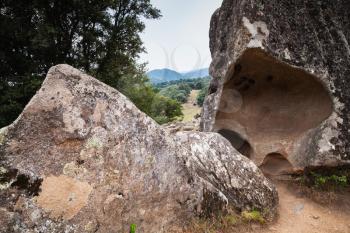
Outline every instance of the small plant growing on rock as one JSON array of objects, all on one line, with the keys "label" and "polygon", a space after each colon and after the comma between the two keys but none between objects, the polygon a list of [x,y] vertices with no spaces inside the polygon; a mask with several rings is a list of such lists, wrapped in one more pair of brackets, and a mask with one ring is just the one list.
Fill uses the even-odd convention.
[{"label": "small plant growing on rock", "polygon": [[131,224],[130,227],[130,233],[136,233],[136,224]]}]

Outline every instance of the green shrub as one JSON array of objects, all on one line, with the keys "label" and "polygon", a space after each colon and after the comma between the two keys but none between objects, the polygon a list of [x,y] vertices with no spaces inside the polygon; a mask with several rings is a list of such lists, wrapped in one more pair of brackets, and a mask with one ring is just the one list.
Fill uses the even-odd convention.
[{"label": "green shrub", "polygon": [[186,102],[190,92],[190,88],[189,90],[180,89],[179,86],[180,85],[171,85],[173,86],[169,86],[163,89],[158,93],[161,95],[177,101],[181,103],[185,103]]},{"label": "green shrub", "polygon": [[157,91],[160,94],[169,98],[176,100],[181,103],[185,103],[187,100],[191,92],[191,90],[200,90],[200,93],[198,98],[197,99],[197,104],[201,106],[207,93],[207,90],[209,85],[210,77],[206,77],[204,78],[179,80],[155,84],[154,87]]},{"label": "green shrub", "polygon": [[343,175],[335,175],[337,174],[329,175],[330,176],[323,175],[313,172],[311,172],[311,176],[312,175],[314,179],[314,183],[317,188],[323,188],[326,186],[331,186],[344,187],[348,186],[348,180],[347,176]]},{"label": "green shrub", "polygon": [[344,187],[348,185],[348,180],[346,176],[341,176],[333,175],[330,177],[330,181],[331,180],[337,184],[337,185],[342,186]]},{"label": "green shrub", "polygon": [[203,106],[204,101],[207,94],[208,88],[208,86],[206,86],[202,88],[199,93],[197,97],[197,103],[199,106]]},{"label": "green shrub", "polygon": [[177,119],[183,117],[182,108],[181,104],[177,101],[161,95],[154,90],[153,87],[146,83],[134,81],[135,84],[126,84],[127,88],[123,89],[122,92],[131,99],[132,102],[142,111],[148,115],[160,124],[168,123]]},{"label": "green shrub", "polygon": [[154,87],[158,89],[162,89],[172,85],[176,85],[185,84],[189,86],[191,90],[199,90],[206,86],[208,87],[208,85],[210,81],[210,77],[208,76],[209,77],[190,79],[184,79],[171,81],[155,84],[154,83]]}]

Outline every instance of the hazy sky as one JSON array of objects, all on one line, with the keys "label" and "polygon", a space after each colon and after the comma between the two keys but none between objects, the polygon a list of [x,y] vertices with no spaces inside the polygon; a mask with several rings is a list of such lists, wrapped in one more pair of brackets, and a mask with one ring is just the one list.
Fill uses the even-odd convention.
[{"label": "hazy sky", "polygon": [[186,71],[201,68],[205,68],[209,66],[211,60],[209,48],[209,27],[211,15],[216,9],[220,7],[222,0],[151,0],[152,4],[161,10],[163,17],[158,20],[146,20],[146,29],[142,36],[148,54],[141,54],[141,62],[148,62],[148,70],[163,68],[169,68],[178,71]]}]

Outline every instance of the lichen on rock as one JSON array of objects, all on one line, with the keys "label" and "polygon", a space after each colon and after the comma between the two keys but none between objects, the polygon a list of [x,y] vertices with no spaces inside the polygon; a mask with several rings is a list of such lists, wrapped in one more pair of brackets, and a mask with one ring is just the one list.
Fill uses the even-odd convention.
[{"label": "lichen on rock", "polygon": [[13,181],[13,180],[4,179],[3,177],[7,174],[8,170],[6,168],[2,167],[0,167],[0,190],[8,189],[11,185]]},{"label": "lichen on rock", "polygon": [[0,131],[0,147],[3,143],[4,144],[6,137],[7,131],[7,127],[3,127],[5,128],[1,128]]}]

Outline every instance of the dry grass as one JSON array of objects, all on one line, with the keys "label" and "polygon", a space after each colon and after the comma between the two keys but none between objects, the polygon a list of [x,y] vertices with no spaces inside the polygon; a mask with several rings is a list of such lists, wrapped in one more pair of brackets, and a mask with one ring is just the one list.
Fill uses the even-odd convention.
[{"label": "dry grass", "polygon": [[187,103],[183,104],[183,112],[184,116],[182,122],[187,122],[192,121],[195,116],[201,112],[201,108],[197,105],[196,104],[196,99],[198,95],[199,91],[200,90],[192,90],[188,99]]},{"label": "dry grass", "polygon": [[183,232],[188,233],[240,233],[244,232],[246,233],[255,232],[259,232],[259,230],[264,228],[268,225],[263,224],[266,222],[258,211],[245,211],[240,215],[233,213],[209,219],[197,219],[193,221],[188,228]]}]

